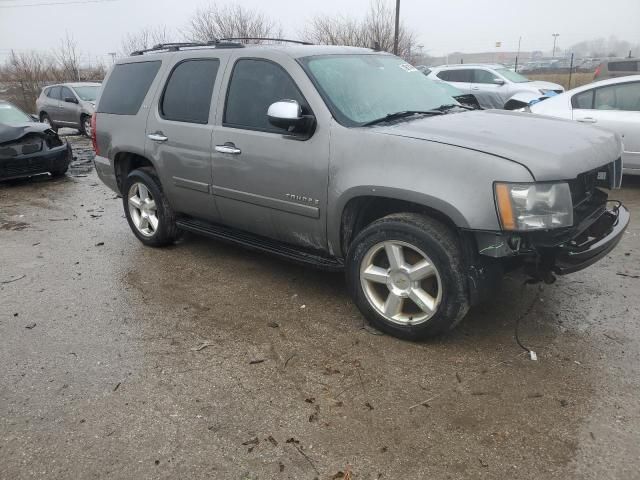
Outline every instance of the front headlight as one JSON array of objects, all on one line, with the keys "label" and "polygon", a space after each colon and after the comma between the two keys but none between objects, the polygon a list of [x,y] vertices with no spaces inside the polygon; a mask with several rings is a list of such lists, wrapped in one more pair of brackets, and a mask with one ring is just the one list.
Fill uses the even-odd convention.
[{"label": "front headlight", "polygon": [[573,226],[573,208],[570,189],[566,182],[560,183],[495,183],[495,196],[497,208],[503,230],[516,231],[526,231],[568,227]]}]

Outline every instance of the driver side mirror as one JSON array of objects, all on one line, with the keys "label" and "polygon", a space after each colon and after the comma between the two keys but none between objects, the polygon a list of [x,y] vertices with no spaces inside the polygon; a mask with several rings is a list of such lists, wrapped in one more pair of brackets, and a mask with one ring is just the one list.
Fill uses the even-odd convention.
[{"label": "driver side mirror", "polygon": [[312,132],[315,125],[315,117],[312,115],[303,115],[301,106],[296,100],[286,99],[274,103],[269,106],[267,114],[269,123],[278,128],[286,130],[293,136],[297,137],[302,136],[308,138]]},{"label": "driver side mirror", "polygon": [[73,97],[65,97],[64,100],[64,102],[68,103],[72,103],[77,104],[79,103],[77,99]]},{"label": "driver side mirror", "polygon": [[493,79],[493,83],[500,86],[504,85],[506,83],[505,80],[496,77],[496,78]]}]

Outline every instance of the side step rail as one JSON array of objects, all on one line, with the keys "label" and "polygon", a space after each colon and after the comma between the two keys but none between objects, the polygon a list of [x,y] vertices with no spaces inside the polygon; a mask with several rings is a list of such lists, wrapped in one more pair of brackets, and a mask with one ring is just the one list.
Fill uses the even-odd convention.
[{"label": "side step rail", "polygon": [[183,218],[176,221],[177,225],[180,229],[229,243],[237,244],[250,249],[264,252],[284,258],[295,263],[307,265],[327,271],[343,271],[344,263],[340,260],[317,253],[253,234],[206,222],[189,218]]}]

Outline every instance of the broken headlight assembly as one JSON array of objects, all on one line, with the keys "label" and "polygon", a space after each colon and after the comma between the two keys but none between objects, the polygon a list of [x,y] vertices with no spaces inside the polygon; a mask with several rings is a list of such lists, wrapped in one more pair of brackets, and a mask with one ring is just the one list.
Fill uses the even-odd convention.
[{"label": "broken headlight assembly", "polygon": [[494,188],[496,204],[502,228],[507,231],[530,231],[569,227],[573,225],[573,208],[570,189],[567,182],[559,183],[495,183]]}]

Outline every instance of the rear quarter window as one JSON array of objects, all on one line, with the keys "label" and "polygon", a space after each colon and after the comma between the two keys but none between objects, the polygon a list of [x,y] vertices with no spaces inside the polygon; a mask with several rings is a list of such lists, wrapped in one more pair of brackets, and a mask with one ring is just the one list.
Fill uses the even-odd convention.
[{"label": "rear quarter window", "polygon": [[148,62],[140,62],[116,65],[105,86],[101,96],[97,111],[103,113],[122,115],[136,115],[138,112],[150,87],[158,72],[161,65],[161,61],[152,61]]}]

